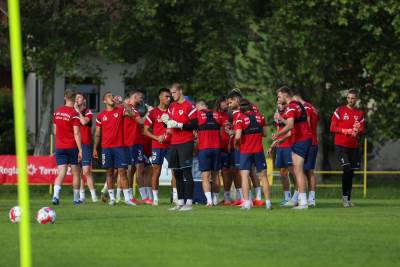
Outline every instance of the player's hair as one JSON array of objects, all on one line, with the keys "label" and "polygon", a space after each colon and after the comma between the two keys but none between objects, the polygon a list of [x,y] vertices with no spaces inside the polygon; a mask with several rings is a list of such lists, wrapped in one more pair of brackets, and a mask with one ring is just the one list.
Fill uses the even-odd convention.
[{"label": "player's hair", "polygon": [[287,86],[283,86],[281,87],[275,92],[280,93],[288,94],[289,96],[293,96],[293,91]]},{"label": "player's hair", "polygon": [[205,99],[200,99],[196,101],[196,104],[204,105],[204,106],[208,108],[208,107],[207,103]]},{"label": "player's hair", "polygon": [[252,105],[250,101],[244,98],[242,98],[239,103],[240,108],[240,112],[245,113],[243,112],[252,111]]},{"label": "player's hair", "polygon": [[135,89],[131,90],[128,94],[129,94],[129,98],[130,97],[135,94],[140,94],[144,95],[144,94],[141,90],[137,89]]},{"label": "player's hair", "polygon": [[170,93],[170,90],[169,89],[164,87],[164,88],[159,89],[158,94],[159,95],[161,95],[163,93]]},{"label": "player's hair", "polygon": [[179,83],[174,83],[171,85],[171,89],[174,88],[175,88],[180,91],[183,91],[183,86]]},{"label": "player's hair", "polygon": [[79,91],[75,93],[77,94],[75,95],[80,95],[84,98],[83,99],[87,100],[87,98],[85,94],[83,92]]},{"label": "player's hair", "polygon": [[77,94],[75,90],[71,89],[66,89],[64,93],[64,98],[67,100],[71,101],[75,101],[76,95]]},{"label": "player's hair", "polygon": [[239,100],[243,98],[242,97],[241,93],[235,90],[231,90],[233,91],[230,91],[226,98],[229,99],[231,99],[238,98]]},{"label": "player's hair", "polygon": [[353,89],[349,89],[347,93],[347,95],[350,94],[352,94],[356,96],[357,98],[359,94],[358,91],[359,90]]},{"label": "player's hair", "polygon": [[224,96],[220,96],[215,100],[214,109],[214,110],[218,112],[222,112],[221,108],[220,107],[221,104],[224,100],[225,102],[227,98]]},{"label": "player's hair", "polygon": [[105,92],[104,92],[102,100],[103,99],[104,100],[106,96],[106,95],[111,93],[112,95],[112,92],[111,91],[107,91]]}]

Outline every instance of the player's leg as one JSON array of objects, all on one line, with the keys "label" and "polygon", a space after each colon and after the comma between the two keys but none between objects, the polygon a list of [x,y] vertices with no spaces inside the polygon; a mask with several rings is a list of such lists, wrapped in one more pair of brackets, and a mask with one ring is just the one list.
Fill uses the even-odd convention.
[{"label": "player's leg", "polygon": [[242,154],[241,152],[240,157],[240,173],[241,177],[243,194],[244,202],[242,206],[242,209],[246,210],[250,209],[252,205],[250,197],[250,191],[249,193],[250,187],[250,174],[253,164],[253,154]]},{"label": "player's leg", "polygon": [[159,183],[159,179],[161,172],[161,167],[163,162],[164,156],[162,152],[163,150],[158,148],[154,148],[153,150],[152,148],[152,155],[151,159],[152,169],[151,184],[152,188],[153,200],[153,204],[154,206],[158,205],[159,200],[158,195]]},{"label": "player's leg", "polygon": [[86,178],[87,184],[89,188],[91,195],[92,201],[94,202],[98,202],[95,187],[94,178],[93,180],[92,170],[91,166],[83,166],[82,168],[82,172],[83,174]]},{"label": "player's leg", "polygon": [[198,155],[199,169],[201,171],[202,181],[202,185],[203,191],[207,201],[207,206],[211,207],[213,203],[212,202],[212,196],[210,180],[211,180],[211,164],[212,159],[210,156],[210,149],[203,149],[205,150],[200,150]]},{"label": "player's leg", "polygon": [[168,168],[172,169],[173,175],[173,180],[175,180],[175,184],[176,188],[177,196],[176,206],[168,210],[173,211],[179,210],[183,207],[184,203],[184,190],[183,177],[183,173],[181,169],[180,168],[178,154],[178,149],[179,149],[178,145],[171,145],[168,157]]},{"label": "player's leg", "polygon": [[265,198],[265,206],[267,210],[271,209],[270,191],[270,187],[267,175],[267,168],[265,156],[264,152],[260,152],[260,153],[253,154],[253,164],[255,167],[259,178],[262,183],[263,190]]},{"label": "player's leg", "polygon": [[182,148],[178,150],[179,156],[178,155],[180,167],[182,165],[182,170],[184,189],[184,199],[186,199],[185,206],[180,209],[180,211],[188,211],[192,210],[193,198],[194,186],[194,182],[192,173],[193,159],[193,141],[178,145]]},{"label": "player's leg", "polygon": [[120,180],[120,183],[123,193],[125,204],[131,206],[136,206],[136,204],[131,200],[130,196],[129,187],[129,183],[127,175],[127,168],[129,160],[126,156],[127,156],[126,150],[124,147],[121,147],[113,149],[115,156],[114,168],[118,170],[118,176]]},{"label": "player's leg", "polygon": [[242,180],[240,172],[240,151],[237,149],[235,149],[232,155],[233,157],[233,163],[232,171],[234,175],[234,185],[236,189],[236,199],[232,205],[239,206],[243,204],[244,204],[243,192],[242,187]]},{"label": "player's leg", "polygon": [[233,204],[231,202],[230,191],[233,181],[233,177],[230,168],[229,160],[229,156],[228,152],[222,152],[221,155],[221,167],[222,165],[221,175],[223,180],[224,190],[224,205],[229,205]]},{"label": "player's leg", "polygon": [[221,184],[219,173],[219,171],[211,171],[212,187],[211,189],[212,193],[212,201],[213,205],[218,205],[219,201],[219,195]]},{"label": "player's leg", "polygon": [[147,193],[147,197],[146,204],[148,204],[152,205],[153,203],[152,183],[152,166],[151,166],[146,157],[144,165],[144,169],[145,185]]},{"label": "player's leg", "polygon": [[306,177],[303,169],[304,159],[304,158],[299,155],[295,153],[292,153],[293,163],[294,172],[296,177],[296,183],[298,188],[299,196],[299,207],[304,208],[308,207],[307,206],[306,189],[306,183],[305,185]]},{"label": "player's leg", "polygon": [[351,207],[349,203],[349,195],[351,194],[350,183],[351,185],[350,180],[352,180],[352,171],[351,164],[348,153],[347,149],[345,147],[337,146],[335,148],[338,158],[339,162],[341,165],[343,171],[342,176],[342,199],[343,207],[348,208],[346,207]]},{"label": "player's leg", "polygon": [[67,165],[63,164],[64,165],[59,165],[57,166],[58,170],[58,174],[54,182],[54,184],[52,202],[54,205],[58,205],[59,204],[61,188],[63,180],[64,180],[67,170]]},{"label": "player's leg", "polygon": [[209,171],[203,171],[201,172],[202,178],[202,183],[203,191],[207,201],[207,203],[206,205],[211,207],[212,205],[212,200],[211,187],[210,180],[211,172]]},{"label": "player's leg", "polygon": [[360,158],[359,149],[357,148],[349,148],[348,151],[351,164],[351,171],[349,175],[350,177],[351,175],[351,179],[349,179],[349,183],[348,186],[349,190],[348,195],[348,203],[350,207],[353,207],[354,205],[352,201],[352,195],[351,197],[352,192],[354,173],[354,171],[359,169],[360,167]]},{"label": "player's leg", "polygon": [[[250,172],[251,181],[254,189],[255,199],[254,197],[253,204],[255,206],[263,206],[264,204],[262,200],[262,191],[260,185],[260,178],[258,177],[255,165],[253,165]],[[251,192],[250,193],[251,195]]]},{"label": "player's leg", "polygon": [[73,185],[73,203],[76,205],[83,203],[80,200],[80,190],[81,172],[81,168],[79,164],[71,164],[71,170],[73,178],[72,187]]},{"label": "player's leg", "polygon": [[304,164],[304,168],[307,178],[309,195],[309,199],[308,200],[309,206],[315,206],[316,204],[315,200],[316,192],[316,185],[317,181],[316,180],[316,176],[314,172],[316,161],[318,150],[318,146],[311,146],[308,154]]}]

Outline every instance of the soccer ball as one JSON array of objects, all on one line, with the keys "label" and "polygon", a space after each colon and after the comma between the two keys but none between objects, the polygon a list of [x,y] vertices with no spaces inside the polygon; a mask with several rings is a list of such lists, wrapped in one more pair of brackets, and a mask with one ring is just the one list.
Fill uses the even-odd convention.
[{"label": "soccer ball", "polygon": [[42,207],[38,212],[36,216],[36,220],[37,220],[39,224],[52,224],[55,222],[56,218],[56,214],[54,210],[52,208],[48,207]]},{"label": "soccer ball", "polygon": [[16,223],[20,222],[21,218],[21,216],[22,212],[19,206],[14,206],[16,207],[11,208],[9,212],[9,217],[12,223]]}]

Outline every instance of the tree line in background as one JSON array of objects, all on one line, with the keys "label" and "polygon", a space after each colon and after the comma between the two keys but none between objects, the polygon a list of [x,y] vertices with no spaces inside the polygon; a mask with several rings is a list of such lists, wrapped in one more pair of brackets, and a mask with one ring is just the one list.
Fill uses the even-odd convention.
[{"label": "tree line in background", "polygon": [[[190,1],[178,0],[55,0],[28,1],[21,0],[25,63],[25,71],[35,71],[43,80],[44,86],[41,125],[41,130],[36,138],[36,153],[46,153],[53,99],[54,73],[59,72],[65,74],[73,73],[76,63],[83,55],[104,57],[111,62],[130,63],[142,62],[139,72],[134,77],[126,77],[142,88],[167,85],[174,81],[181,81],[193,97],[199,96],[211,100],[234,87],[239,87],[271,117],[275,107],[275,90],[283,84],[297,89],[320,110],[320,128],[324,154],[331,150],[329,130],[330,117],[337,106],[343,103],[342,91],[349,88],[358,88],[361,93],[361,105],[367,116],[367,137],[376,143],[400,137],[400,105],[400,2],[393,0],[360,1],[306,0],[281,1],[239,0]],[[8,47],[0,48],[1,64],[8,64]],[[98,70],[98,82],[101,83],[101,70]],[[4,27],[0,30],[6,34],[8,29]],[[324,168],[329,164],[325,159]]]}]

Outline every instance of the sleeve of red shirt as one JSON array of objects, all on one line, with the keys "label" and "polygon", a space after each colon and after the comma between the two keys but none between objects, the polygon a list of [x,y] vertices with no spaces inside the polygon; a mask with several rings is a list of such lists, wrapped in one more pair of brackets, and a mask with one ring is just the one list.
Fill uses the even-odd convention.
[{"label": "sleeve of red shirt", "polygon": [[191,120],[196,119],[198,118],[197,114],[197,110],[196,109],[192,104],[190,108],[189,107],[188,119]]},{"label": "sleeve of red shirt", "polygon": [[99,113],[96,118],[96,126],[101,127],[102,126],[101,123],[100,117],[101,113]]},{"label": "sleeve of red shirt", "polygon": [[152,117],[153,112],[150,112],[146,117],[144,123],[144,125],[148,126],[152,126],[153,124],[153,115]]},{"label": "sleeve of red shirt", "polygon": [[76,111],[74,114],[73,112],[73,126],[79,126],[81,125],[79,117],[79,115]]},{"label": "sleeve of red shirt", "polygon": [[359,133],[360,135],[364,134],[365,128],[365,119],[363,113],[361,113],[361,117],[360,124]]},{"label": "sleeve of red shirt", "polygon": [[237,118],[234,124],[234,130],[237,130],[242,129],[243,125],[243,119],[241,115],[239,114],[237,117]]},{"label": "sleeve of red shirt", "polygon": [[93,117],[93,114],[91,110],[88,110],[84,116],[90,119],[91,121]]},{"label": "sleeve of red shirt", "polygon": [[295,108],[297,108],[292,105],[294,104],[289,104],[289,105],[285,113],[287,119],[288,118],[295,118],[295,113],[296,115],[295,110],[296,112]]},{"label": "sleeve of red shirt", "polygon": [[330,131],[333,133],[341,133],[342,131],[342,130],[338,125],[340,118],[340,112],[337,108],[332,116],[331,120]]}]

